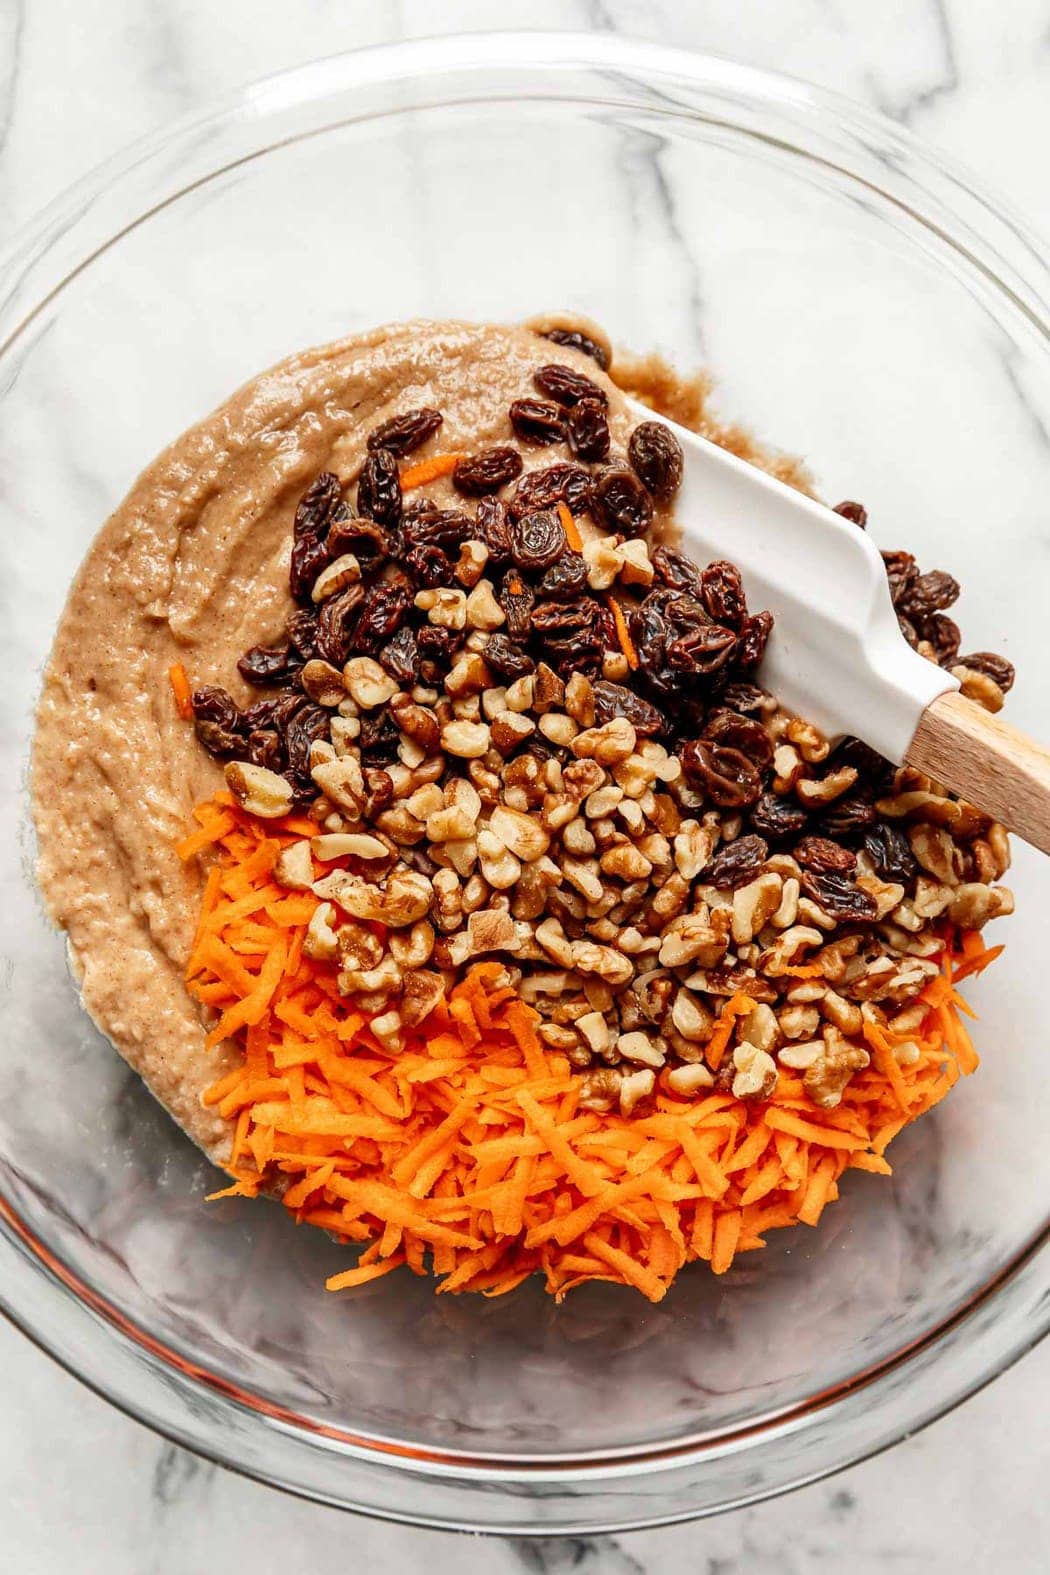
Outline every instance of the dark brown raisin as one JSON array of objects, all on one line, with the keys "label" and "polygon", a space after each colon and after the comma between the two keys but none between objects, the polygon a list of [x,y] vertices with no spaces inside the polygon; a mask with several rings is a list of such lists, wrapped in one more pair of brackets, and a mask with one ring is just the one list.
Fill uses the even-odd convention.
[{"label": "dark brown raisin", "polygon": [[862,529],[866,528],[868,517],[867,511],[863,504],[850,500],[845,500],[834,506],[834,511],[848,521]]},{"label": "dark brown raisin", "polygon": [[552,328],[541,335],[546,339],[562,346],[578,350],[592,358],[602,370],[608,370],[609,358],[605,348],[580,331],[562,328]]},{"label": "dark brown raisin", "polygon": [[318,622],[316,609],[304,610],[294,612],[287,622],[285,632],[290,643],[302,658],[304,662],[314,657]]},{"label": "dark brown raisin", "polygon": [[608,402],[607,395],[598,385],[584,375],[565,365],[559,364],[549,364],[538,369],[533,378],[534,384],[543,395],[563,406],[573,406],[586,397],[595,399],[605,406]]},{"label": "dark brown raisin", "polygon": [[305,535],[294,540],[291,548],[289,572],[289,588],[293,599],[303,604],[310,604],[313,587],[320,573],[330,560],[331,550],[328,539]]},{"label": "dark brown raisin", "polygon": [[831,770],[847,764],[858,772],[859,777],[869,782],[881,785],[894,772],[891,763],[875,750],[861,740],[847,735],[834,748],[829,763]]},{"label": "dark brown raisin", "polygon": [[660,502],[666,503],[675,495],[681,484],[684,465],[683,451],[677,437],[663,422],[647,420],[635,428],[628,442],[628,456],[631,464],[649,492]]},{"label": "dark brown raisin", "polygon": [[804,830],[809,823],[809,815],[794,799],[767,792],[762,794],[750,813],[750,823],[754,829],[772,840],[795,836]]},{"label": "dark brown raisin", "polygon": [[502,567],[510,561],[512,545],[510,521],[506,505],[499,498],[487,497],[479,500],[476,511],[475,536],[484,542],[489,552],[489,564],[494,568]]},{"label": "dark brown raisin", "polygon": [[531,621],[535,600],[534,593],[516,569],[507,573],[497,596],[506,618],[506,633],[513,638],[527,638],[531,628]]},{"label": "dark brown raisin", "polygon": [[696,624],[666,646],[666,663],[673,669],[689,674],[707,676],[720,670],[733,657],[736,639],[733,631],[712,623]]},{"label": "dark brown raisin", "polygon": [[664,667],[667,646],[675,634],[659,607],[651,596],[639,607],[632,609],[628,617],[629,632],[644,676],[652,677]]},{"label": "dark brown raisin", "polygon": [[361,720],[360,745],[362,759],[372,767],[392,764],[398,760],[398,752],[401,740],[400,733],[389,711],[384,708],[382,712],[366,714]]},{"label": "dark brown raisin", "polygon": [[320,610],[315,648],[318,656],[336,666],[341,668],[351,655],[360,608],[364,598],[364,589],[359,583],[325,600]]},{"label": "dark brown raisin", "polygon": [[531,617],[531,629],[554,666],[563,673],[567,661],[572,670],[590,665],[600,653],[604,643],[601,610],[593,598],[587,596],[572,606],[549,601],[536,604]]},{"label": "dark brown raisin", "polygon": [[742,836],[722,847],[700,874],[702,883],[720,890],[733,890],[747,884],[757,876],[768,855],[768,844],[759,836],[750,834]]},{"label": "dark brown raisin", "polygon": [[955,663],[961,643],[961,632],[958,625],[946,613],[938,612],[919,619],[915,627],[921,639],[932,645],[937,661],[944,666],[949,666]]},{"label": "dark brown raisin", "polygon": [[610,447],[610,435],[606,410],[602,402],[591,397],[581,399],[568,413],[568,437],[571,448],[579,458],[588,462],[598,462],[607,458]]},{"label": "dark brown raisin", "polygon": [[718,744],[736,749],[745,755],[761,769],[767,769],[773,762],[773,743],[766,731],[758,722],[726,707],[720,707],[709,714],[704,727],[704,737]]},{"label": "dark brown raisin", "polygon": [[313,741],[328,738],[330,717],[327,711],[315,705],[305,704],[297,710],[288,723],[285,739],[288,763],[288,775],[294,786],[315,793],[310,775],[310,752]]},{"label": "dark brown raisin", "polygon": [[573,551],[566,551],[544,574],[538,586],[538,593],[542,599],[561,601],[572,601],[587,591],[587,567],[582,555]]},{"label": "dark brown raisin", "polygon": [[766,691],[755,685],[744,682],[734,682],[729,684],[722,690],[720,698],[725,706],[734,711],[748,715],[756,714],[764,708],[770,697]]},{"label": "dark brown raisin", "polygon": [[378,659],[386,671],[399,682],[411,685],[417,679],[420,658],[415,632],[407,625],[402,625],[392,639],[379,650]]},{"label": "dark brown raisin", "polygon": [[523,466],[522,456],[518,450],[508,445],[493,446],[479,454],[459,460],[453,472],[452,481],[457,491],[470,496],[480,496],[498,491],[522,474]]},{"label": "dark brown raisin", "polygon": [[533,671],[536,664],[522,647],[504,633],[496,632],[491,635],[484,652],[485,662],[499,676],[512,681]]},{"label": "dark brown raisin", "polygon": [[385,449],[397,457],[403,457],[421,446],[435,434],[444,422],[441,412],[431,406],[408,411],[381,424],[368,435],[367,444],[369,450]]},{"label": "dark brown raisin", "polygon": [[625,468],[611,465],[601,473],[594,485],[592,511],[597,521],[606,531],[632,537],[643,534],[651,524],[653,515],[652,503],[648,493],[633,473]]},{"label": "dark brown raisin", "polygon": [[460,510],[438,508],[430,503],[426,509],[420,507],[411,515],[403,518],[403,531],[405,544],[409,549],[421,546],[439,548],[445,551],[457,551],[462,542],[475,538],[477,534],[477,523]]},{"label": "dark brown raisin", "polygon": [[279,686],[290,682],[300,670],[302,663],[297,650],[287,640],[273,646],[255,646],[246,651],[237,662],[238,672],[245,681],[255,686]]},{"label": "dark brown raisin", "polygon": [[652,550],[650,557],[657,585],[684,592],[699,599],[701,595],[701,574],[697,565],[685,555],[665,546],[658,546]]},{"label": "dark brown raisin", "polygon": [[357,491],[357,512],[369,517],[379,524],[389,526],[396,525],[400,519],[402,508],[402,497],[397,463],[394,453],[379,447],[368,454],[360,474]]},{"label": "dark brown raisin", "polygon": [[566,435],[566,424],[562,407],[550,401],[533,398],[523,398],[514,401],[509,408],[510,423],[516,435],[521,441],[538,446],[547,446],[564,440]]},{"label": "dark brown raisin", "polygon": [[431,588],[450,585],[452,577],[452,563],[448,556],[437,546],[420,545],[411,548],[404,559],[404,567],[417,585],[423,588]]},{"label": "dark brown raisin", "polygon": [[848,876],[837,872],[819,873],[809,869],[803,869],[800,879],[801,888],[829,917],[839,922],[867,922],[875,919],[878,910],[875,899],[856,885]]},{"label": "dark brown raisin", "polygon": [[639,735],[645,737],[656,737],[665,732],[667,727],[667,719],[660,710],[630,689],[606,680],[596,680],[593,685],[595,723],[598,727],[617,717],[623,717],[630,721]]},{"label": "dark brown raisin", "polygon": [[564,502],[575,516],[590,508],[593,486],[592,479],[588,471],[576,463],[563,461],[542,469],[530,471],[520,480],[510,501],[510,513],[516,517]]},{"label": "dark brown raisin", "polygon": [[992,679],[1005,694],[1013,687],[1016,675],[1014,664],[1005,657],[995,653],[980,651],[957,657],[958,663],[973,671],[979,672]]},{"label": "dark brown raisin", "polygon": [[226,690],[220,686],[202,685],[193,691],[192,703],[196,736],[206,750],[217,757],[237,755],[244,748],[243,739],[238,735],[242,719],[236,703]]},{"label": "dark brown raisin", "polygon": [[367,592],[358,617],[355,635],[355,648],[360,652],[375,656],[383,645],[397,632],[414,600],[414,587],[407,581],[388,580],[373,586]]},{"label": "dark brown raisin", "polygon": [[959,582],[945,571],[935,570],[920,575],[914,578],[900,598],[900,608],[907,617],[927,617],[936,612],[940,612],[953,605],[960,593]]},{"label": "dark brown raisin", "polygon": [[426,623],[415,632],[420,658],[420,677],[428,684],[439,683],[447,673],[465,637],[464,633]]},{"label": "dark brown raisin", "polygon": [[390,533],[373,520],[356,515],[334,522],[328,537],[329,554],[333,560],[341,555],[349,553],[355,556],[366,571],[378,567],[389,555],[392,542]]},{"label": "dark brown raisin", "polygon": [[761,661],[774,625],[773,615],[769,612],[764,610],[745,618],[740,628],[738,641],[734,659],[735,668],[741,673],[749,673],[755,670]]},{"label": "dark brown raisin", "polygon": [[286,759],[282,739],[276,731],[269,729],[258,729],[249,733],[247,740],[247,757],[253,764],[280,774],[285,769]]},{"label": "dark brown raisin", "polygon": [[524,571],[535,572],[547,569],[567,551],[567,542],[564,526],[556,510],[548,509],[531,513],[515,521],[512,527],[512,554],[515,564]]},{"label": "dark brown raisin", "polygon": [[693,740],[683,746],[680,757],[683,770],[690,785],[701,790],[715,806],[728,809],[742,809],[756,803],[761,793],[761,776],[756,766],[737,750],[716,745],[704,740]]},{"label": "dark brown raisin", "polygon": [[876,871],[883,880],[899,883],[908,886],[917,872],[917,865],[906,836],[903,831],[885,821],[879,821],[864,832],[863,847],[873,862]]},{"label": "dark brown raisin", "polygon": [[852,871],[856,865],[856,855],[854,851],[825,837],[808,835],[795,845],[792,852],[799,864],[817,873],[844,872]]},{"label": "dark brown raisin", "polygon": [[325,471],[320,473],[302,496],[297,506],[293,527],[293,536],[296,540],[305,536],[324,536],[332,523],[334,515],[342,500],[339,480],[333,473]]},{"label": "dark brown raisin", "polygon": [[258,700],[243,712],[241,718],[241,728],[243,732],[271,729],[283,736],[293,716],[306,701],[301,691],[296,690]]},{"label": "dark brown raisin", "polygon": [[908,589],[918,576],[918,568],[915,558],[911,553],[901,550],[883,551],[881,554],[886,571],[893,603],[897,606]]},{"label": "dark brown raisin", "polygon": [[747,603],[739,570],[733,564],[726,561],[718,561],[707,566],[700,578],[700,598],[706,611],[714,621],[738,630],[747,614]]},{"label": "dark brown raisin", "polygon": [[821,833],[832,839],[846,838],[859,834],[874,823],[878,817],[871,798],[867,792],[851,794],[840,798],[820,815],[818,825]]}]

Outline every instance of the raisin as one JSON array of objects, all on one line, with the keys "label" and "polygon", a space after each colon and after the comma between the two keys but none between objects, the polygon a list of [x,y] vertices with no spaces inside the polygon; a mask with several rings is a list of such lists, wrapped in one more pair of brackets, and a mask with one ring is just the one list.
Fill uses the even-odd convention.
[{"label": "raisin", "polygon": [[660,710],[630,689],[606,680],[597,680],[593,685],[593,694],[595,714],[595,725],[600,726],[616,717],[623,717],[632,723],[637,734],[644,737],[654,737],[666,732],[668,720]]},{"label": "raisin", "polygon": [[419,661],[419,651],[415,633],[409,625],[402,625],[392,639],[380,649],[378,659],[386,671],[400,683],[408,685],[413,684],[418,675]]},{"label": "raisin", "polygon": [[418,547],[437,547],[444,551],[457,550],[462,542],[477,537],[477,524],[466,513],[452,509],[440,509],[428,501],[426,507],[418,506],[412,514],[404,517],[402,522],[405,545],[410,549]]},{"label": "raisin", "polygon": [[724,705],[736,712],[751,715],[762,711],[770,697],[766,691],[755,685],[744,682],[734,682],[727,685],[720,695]]},{"label": "raisin", "polygon": [[880,785],[892,776],[894,768],[888,760],[860,739],[848,735],[836,745],[829,763],[833,770],[845,764],[851,766],[858,772],[858,776],[872,783]]},{"label": "raisin", "polygon": [[601,610],[593,598],[587,597],[570,606],[551,601],[539,603],[532,612],[531,629],[560,672],[567,662],[572,670],[591,665],[599,656],[604,643]]},{"label": "raisin", "polygon": [[913,649],[917,648],[919,641],[919,636],[914,624],[902,615],[898,614],[897,619],[899,630],[907,642]]},{"label": "raisin", "polygon": [[290,682],[301,668],[302,664],[298,653],[288,640],[273,646],[255,646],[246,651],[237,662],[238,672],[245,681],[255,686],[278,686]]},{"label": "raisin", "polygon": [[506,633],[515,638],[527,638],[531,627],[531,619],[535,600],[534,593],[515,569],[506,575],[497,597],[506,617]]},{"label": "raisin", "polygon": [[452,564],[448,556],[438,546],[420,545],[410,549],[404,560],[404,567],[417,585],[423,588],[431,588],[450,585],[452,576]]},{"label": "raisin", "polygon": [[369,517],[379,524],[387,526],[396,525],[400,519],[402,507],[402,497],[397,462],[393,452],[379,447],[368,454],[359,477],[357,493],[357,512]]},{"label": "raisin", "polygon": [[227,691],[220,686],[202,685],[193,691],[192,704],[196,736],[208,752],[219,757],[235,755],[244,748],[238,731],[242,720],[237,705]]},{"label": "raisin", "polygon": [[640,667],[644,675],[651,678],[664,667],[667,646],[672,637],[673,632],[659,607],[650,595],[640,606],[632,610],[628,617],[629,632],[639,660]]},{"label": "raisin", "polygon": [[460,632],[427,623],[415,631],[420,658],[420,676],[428,683],[439,683],[447,673],[459,648],[463,643],[464,635]]},{"label": "raisin", "polygon": [[505,634],[497,632],[492,634],[485,648],[484,657],[486,664],[499,676],[512,681],[533,671],[535,666],[533,659],[513,640]]},{"label": "raisin", "polygon": [[752,672],[760,664],[774,625],[773,615],[769,612],[764,610],[745,618],[741,626],[734,660],[737,670],[742,673]]},{"label": "raisin", "polygon": [[993,680],[1005,694],[1013,687],[1016,675],[1014,664],[1004,657],[995,653],[981,651],[958,657],[958,662],[969,669],[983,674]]},{"label": "raisin", "polygon": [[347,553],[355,555],[364,570],[375,568],[389,556],[392,543],[390,534],[373,520],[356,515],[334,522],[328,537],[328,549],[332,560]]},{"label": "raisin", "polygon": [[249,733],[256,730],[274,730],[283,736],[292,717],[305,702],[303,695],[299,690],[260,699],[242,713],[241,720],[242,731]]},{"label": "raisin", "polygon": [[287,638],[304,662],[312,658],[316,653],[315,646],[318,624],[317,611],[304,609],[294,612],[287,622],[285,631]]},{"label": "raisin", "polygon": [[541,598],[559,601],[573,601],[587,591],[587,567],[582,555],[573,551],[566,551],[546,572],[539,583],[538,591]]},{"label": "raisin", "polygon": [[567,551],[567,542],[564,527],[556,510],[549,509],[531,513],[515,521],[512,527],[512,557],[519,568],[531,572],[547,569]]},{"label": "raisin", "polygon": [[600,474],[594,486],[592,512],[603,529],[611,533],[619,533],[631,537],[643,534],[651,524],[653,515],[652,503],[648,493],[634,474],[625,468],[611,465]]},{"label": "raisin", "polygon": [[605,406],[602,402],[591,397],[582,398],[568,413],[568,435],[570,447],[580,459],[590,462],[598,462],[607,458],[610,447],[610,434]]},{"label": "raisin", "polygon": [[656,584],[674,590],[684,592],[699,599],[701,595],[701,574],[699,568],[685,555],[665,546],[658,546],[650,553]]},{"label": "raisin", "polygon": [[542,394],[562,406],[573,406],[583,399],[595,399],[604,406],[608,403],[607,395],[597,384],[582,374],[563,364],[549,364],[537,369],[532,381]]},{"label": "raisin", "polygon": [[794,799],[767,792],[762,794],[750,813],[750,823],[752,827],[766,837],[776,840],[797,835],[804,830],[809,823],[809,815]]},{"label": "raisin", "polygon": [[400,733],[389,711],[384,708],[383,712],[366,714],[362,719],[359,739],[362,759],[372,766],[391,765],[399,759],[398,752],[401,740]]},{"label": "raisin", "polygon": [[878,821],[864,832],[863,845],[881,879],[909,886],[917,871],[917,865],[906,836],[903,831],[885,821]]},{"label": "raisin", "polygon": [[733,631],[711,623],[695,625],[666,646],[666,661],[671,668],[685,673],[707,676],[720,670],[732,657],[737,641]]},{"label": "raisin", "polygon": [[452,475],[453,486],[460,492],[472,496],[480,496],[495,492],[520,476],[523,469],[523,460],[518,450],[508,445],[492,447],[475,456],[464,458],[457,463]]},{"label": "raisin", "polygon": [[957,624],[944,612],[937,612],[920,620],[916,626],[917,632],[922,640],[928,641],[933,648],[938,662],[944,666],[950,666],[956,661],[961,642],[961,632]]},{"label": "raisin", "polygon": [[512,547],[511,527],[506,505],[499,498],[485,497],[478,502],[475,523],[475,536],[480,538],[488,548],[490,565],[496,569],[510,562]]},{"label": "raisin", "polygon": [[683,770],[690,785],[702,790],[715,806],[728,809],[742,809],[756,803],[761,793],[761,776],[754,764],[737,750],[717,745],[704,740],[692,740],[683,747],[680,757]]},{"label": "raisin", "polygon": [[704,737],[715,743],[737,749],[751,760],[761,769],[767,769],[773,762],[773,742],[761,724],[726,707],[715,709],[708,717],[704,729]]},{"label": "raisin", "polygon": [[289,589],[294,600],[304,604],[310,604],[313,587],[320,573],[330,560],[331,550],[328,540],[310,535],[304,535],[294,540],[291,548],[289,572]]},{"label": "raisin", "polygon": [[414,599],[414,590],[407,582],[390,580],[375,585],[367,592],[358,617],[355,637],[357,650],[373,656],[399,629]]},{"label": "raisin", "polygon": [[885,551],[881,553],[889,584],[892,602],[897,606],[918,575],[918,567],[913,554],[898,549],[897,551]]},{"label": "raisin", "polygon": [[564,502],[574,515],[585,512],[591,505],[593,482],[589,472],[579,465],[564,460],[545,468],[531,471],[520,480],[510,501],[511,516],[516,517]]},{"label": "raisin", "polygon": [[915,577],[900,598],[900,609],[911,618],[928,616],[952,606],[960,594],[960,586],[956,579],[945,571],[935,570]]},{"label": "raisin", "polygon": [[396,457],[403,457],[421,446],[435,434],[444,422],[441,412],[431,406],[408,411],[381,424],[368,435],[367,444],[368,450],[386,449]]},{"label": "raisin", "polygon": [[709,564],[700,577],[700,598],[707,613],[716,622],[738,630],[747,614],[746,599],[739,570],[726,560]]},{"label": "raisin", "polygon": [[871,895],[860,888],[847,876],[838,872],[818,873],[810,869],[803,869],[800,879],[802,890],[831,918],[839,922],[866,922],[876,919],[877,904]]},{"label": "raisin", "polygon": [[521,441],[540,446],[545,446],[562,441],[566,435],[566,425],[562,408],[554,402],[532,398],[523,398],[514,401],[509,408],[510,423],[516,435]]},{"label": "raisin", "polygon": [[684,458],[681,446],[676,436],[663,422],[647,421],[634,428],[628,444],[628,457],[633,468],[651,494],[660,502],[667,503],[679,489],[683,477]]},{"label": "raisin", "polygon": [[870,796],[865,792],[845,796],[834,802],[819,818],[819,828],[822,834],[833,839],[847,838],[862,832],[879,818]]},{"label": "raisin", "polygon": [[850,500],[845,500],[834,506],[834,512],[862,529],[866,528],[868,520],[868,513],[863,504]]},{"label": "raisin", "polygon": [[817,873],[845,872],[852,871],[856,865],[856,854],[850,849],[825,837],[817,836],[807,836],[794,846],[793,855],[799,864]]},{"label": "raisin", "polygon": [[363,587],[357,584],[327,599],[322,605],[318,620],[318,627],[315,648],[318,656],[336,666],[341,668],[348,659],[352,651],[359,610],[364,597]]},{"label": "raisin", "polygon": [[288,763],[288,774],[293,786],[315,793],[310,775],[310,752],[313,741],[328,738],[330,718],[328,712],[316,705],[306,704],[299,708],[289,721],[285,737]]},{"label": "raisin", "polygon": [[541,336],[554,343],[580,351],[595,360],[602,370],[608,370],[609,357],[605,349],[585,334],[577,330],[558,328],[552,328]]},{"label": "raisin", "polygon": [[330,527],[333,517],[341,502],[341,492],[339,480],[332,472],[324,471],[319,474],[301,498],[297,506],[293,527],[293,536],[295,540],[308,536],[323,537]]},{"label": "raisin", "polygon": [[285,753],[280,735],[272,729],[258,729],[248,733],[247,744],[247,758],[251,763],[280,774],[285,768]]},{"label": "raisin", "polygon": [[747,884],[757,876],[768,855],[768,844],[759,836],[751,834],[739,837],[734,841],[723,846],[701,873],[702,883],[720,890],[733,890]]}]

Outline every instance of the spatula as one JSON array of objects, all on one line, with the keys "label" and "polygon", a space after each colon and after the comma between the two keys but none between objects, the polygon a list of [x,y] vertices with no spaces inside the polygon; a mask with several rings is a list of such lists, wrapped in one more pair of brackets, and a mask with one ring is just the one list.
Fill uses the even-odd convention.
[{"label": "spatula", "polygon": [[[913,651],[899,630],[880,553],[864,531],[826,507],[694,433],[668,421],[685,453],[684,479],[674,505],[687,550],[701,562],[727,558],[741,570],[750,606],[770,609],[776,623],[759,676],[785,706],[812,721],[830,736],[856,735],[896,764],[906,763],[941,782],[1044,852],[1050,852],[1050,751],[961,695],[954,677]],[[631,400],[639,419],[654,420],[654,412]]]}]

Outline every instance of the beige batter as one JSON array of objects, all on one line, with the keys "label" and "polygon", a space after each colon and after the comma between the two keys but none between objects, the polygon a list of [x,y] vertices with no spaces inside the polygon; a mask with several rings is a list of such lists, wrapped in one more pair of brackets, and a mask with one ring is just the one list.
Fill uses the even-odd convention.
[{"label": "beige batter", "polygon": [[[236,660],[248,645],[278,639],[292,606],[287,587],[292,520],[300,494],[324,468],[351,483],[361,465],[368,430],[391,416],[420,405],[440,408],[445,424],[418,458],[443,450],[472,452],[511,438],[507,412],[511,400],[530,393],[533,370],[551,360],[574,365],[608,389],[613,450],[623,452],[632,422],[618,388],[588,358],[521,328],[412,321],[293,356],[252,382],[173,444],[147,469],[99,533],[72,587],[45,676],[33,755],[32,782],[42,888],[54,920],[66,930],[86,1010],[189,1134],[217,1160],[228,1150],[228,1124],[200,1103],[200,1093],[232,1064],[232,1047],[207,1048],[200,1010],[181,984],[195,921],[201,874],[195,862],[185,869],[174,851],[196,804],[222,784],[221,772],[176,713],[167,673],[174,662],[183,663],[193,684],[220,683],[246,704],[250,693],[237,677]],[[616,381],[667,413],[801,486],[806,482],[797,464],[765,457],[739,430],[719,427],[705,415],[703,381],[683,382],[654,359],[615,363]],[[525,449],[527,466],[545,466],[563,455]],[[440,503],[457,501],[447,480],[426,489]]]}]

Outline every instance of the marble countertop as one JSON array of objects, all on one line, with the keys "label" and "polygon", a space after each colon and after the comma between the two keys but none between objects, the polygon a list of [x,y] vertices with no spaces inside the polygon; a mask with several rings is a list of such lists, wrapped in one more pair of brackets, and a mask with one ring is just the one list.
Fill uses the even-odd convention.
[{"label": "marble countertop", "polygon": [[[314,1575],[365,1567],[379,1575],[428,1567],[458,1571],[678,1575],[805,1575],[821,1569],[925,1575],[981,1569],[1011,1575],[1044,1569],[1050,1514],[1045,1488],[1050,1349],[1039,1350],[958,1412],[875,1460],[777,1501],[692,1526],[612,1537],[485,1541],[387,1526],[292,1500],[198,1460],[127,1420],[74,1382],[7,1325],[0,1325],[0,1359],[5,1373],[0,1410],[0,1567],[30,1575],[70,1569],[80,1575],[179,1575],[213,1565],[267,1572],[307,1564]],[[816,80],[880,109],[968,164],[1050,235],[1050,191],[1042,148],[1050,83],[1050,27],[1045,0],[908,0],[704,0],[502,0],[299,0],[293,7],[268,0],[163,0],[149,8],[116,0],[0,0],[0,224],[5,235],[90,166],[128,141],[243,81],[338,50],[411,36],[499,25],[612,30],[709,51]]]}]

